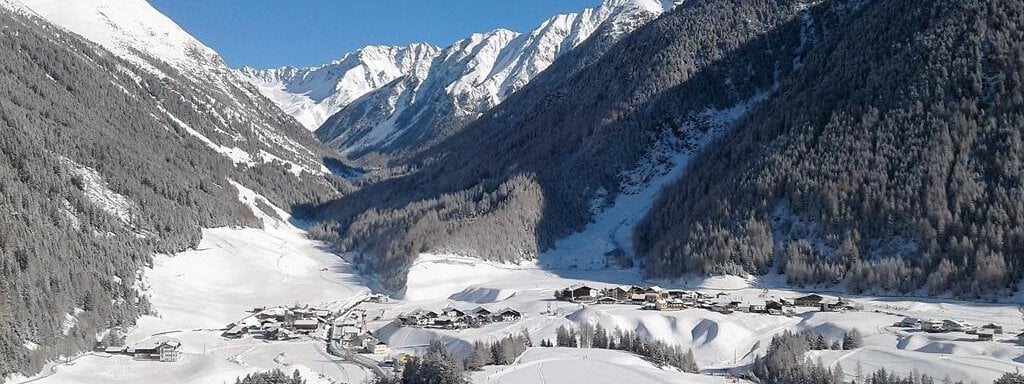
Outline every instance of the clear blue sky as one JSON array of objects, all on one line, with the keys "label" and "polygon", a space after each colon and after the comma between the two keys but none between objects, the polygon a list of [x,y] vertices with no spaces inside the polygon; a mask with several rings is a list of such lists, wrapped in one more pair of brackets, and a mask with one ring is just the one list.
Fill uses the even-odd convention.
[{"label": "clear blue sky", "polygon": [[484,32],[499,28],[504,28],[522,32],[533,28],[554,14],[574,12],[599,5],[602,0],[148,0],[151,4],[199,39],[219,52],[232,67],[250,66],[264,68],[286,65],[311,66],[326,63],[360,47],[373,44],[400,45],[416,42],[425,42],[444,47],[475,32]]}]

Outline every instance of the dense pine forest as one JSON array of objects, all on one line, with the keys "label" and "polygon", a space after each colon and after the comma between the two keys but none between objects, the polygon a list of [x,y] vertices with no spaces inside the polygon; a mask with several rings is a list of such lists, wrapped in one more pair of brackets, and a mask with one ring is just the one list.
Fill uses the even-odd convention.
[{"label": "dense pine forest", "polygon": [[[215,111],[195,108],[191,101],[202,98],[193,91],[202,86],[181,78],[156,78],[91,44],[32,18],[0,9],[0,139],[0,253],[0,377],[13,372],[34,373],[50,358],[93,347],[102,330],[129,325],[150,309],[138,286],[140,269],[148,264],[153,253],[176,252],[199,244],[201,227],[262,225],[250,209],[241,204],[229,179],[257,190],[281,207],[327,198],[333,189],[322,176],[292,174],[281,162],[239,167],[195,138],[170,118],[170,114],[215,136],[219,120]],[[315,153],[315,140],[279,112],[265,116],[268,122],[282,121],[282,129]],[[250,151],[264,150],[286,159],[288,155],[249,138]]]},{"label": "dense pine forest", "polygon": [[[1024,273],[1024,205],[1024,176],[1021,172],[1024,89],[1020,77],[1024,72],[1023,1],[945,1],[920,2],[867,1],[844,22],[827,22],[828,31],[808,54],[799,71],[782,82],[775,96],[751,113],[723,142],[694,163],[685,179],[667,191],[646,222],[636,232],[638,252],[646,256],[648,271],[654,276],[675,276],[688,271],[704,274],[784,272],[790,283],[801,285],[842,285],[856,292],[873,291],[942,294],[976,298],[1015,289]],[[822,25],[818,12],[811,12],[815,24]],[[817,8],[836,7],[833,1]]]}]

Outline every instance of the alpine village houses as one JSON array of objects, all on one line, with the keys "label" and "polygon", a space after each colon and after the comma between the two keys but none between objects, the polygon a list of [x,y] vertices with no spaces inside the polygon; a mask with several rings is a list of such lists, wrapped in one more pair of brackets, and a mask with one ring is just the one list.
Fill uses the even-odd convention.
[{"label": "alpine village houses", "polygon": [[407,326],[447,329],[454,329],[477,328],[491,323],[508,322],[514,322],[523,318],[522,313],[512,308],[505,308],[495,311],[480,306],[469,310],[462,310],[452,307],[446,307],[437,312],[430,310],[418,309],[398,316],[400,324]]},{"label": "alpine village houses", "polygon": [[658,286],[650,286],[646,287],[627,285],[603,289],[598,289],[584,285],[577,285],[558,290],[554,294],[555,299],[574,303],[600,305],[625,304],[637,305],[649,310],[673,311],[689,308],[700,308],[726,314],[737,312],[761,313],[773,315],[782,315],[792,313],[791,307],[812,307],[824,312],[859,310],[856,305],[842,298],[834,302],[828,301],[821,295],[813,294],[793,299],[767,300],[763,303],[753,303],[747,304],[741,301],[729,300],[727,293],[721,292],[715,295],[710,295],[702,292],[673,289],[665,289]]}]

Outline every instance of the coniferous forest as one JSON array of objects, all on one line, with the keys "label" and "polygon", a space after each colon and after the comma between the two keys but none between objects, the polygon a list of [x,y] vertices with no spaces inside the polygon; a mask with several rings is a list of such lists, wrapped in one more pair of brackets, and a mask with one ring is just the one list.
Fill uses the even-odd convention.
[{"label": "coniferous forest", "polygon": [[780,83],[778,93],[748,115],[723,141],[698,159],[681,182],[669,189],[636,234],[637,246],[653,275],[780,272],[797,285],[842,285],[856,292],[870,291],[948,293],[964,297],[983,297],[1015,290],[1024,272],[1024,191],[1020,160],[1024,154],[1022,143],[1022,31],[1024,1],[960,1],[866,2],[843,21],[822,26],[830,30],[802,62],[800,71]]}]

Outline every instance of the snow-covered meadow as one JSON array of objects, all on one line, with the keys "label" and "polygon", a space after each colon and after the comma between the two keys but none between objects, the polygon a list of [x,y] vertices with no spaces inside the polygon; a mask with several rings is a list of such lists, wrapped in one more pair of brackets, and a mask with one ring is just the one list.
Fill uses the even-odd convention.
[{"label": "snow-covered meadow", "polygon": [[[1024,367],[1024,346],[1016,345],[1016,335],[1024,330],[1020,309],[1016,303],[978,303],[939,299],[844,296],[865,308],[855,312],[823,312],[800,310],[792,317],[737,312],[726,315],[700,309],[667,312],[642,310],[632,305],[583,305],[554,300],[553,291],[574,284],[584,284],[597,288],[612,287],[619,284],[659,285],[666,288],[693,289],[712,294],[724,293],[722,300],[762,303],[769,298],[794,298],[814,291],[797,291],[780,286],[778,276],[761,279],[744,279],[736,277],[692,278],[675,281],[645,281],[636,270],[555,270],[543,268],[538,263],[498,264],[454,256],[424,255],[413,267],[409,276],[409,290],[404,299],[390,304],[370,304],[367,311],[388,318],[419,308],[438,310],[448,305],[467,310],[480,305],[492,310],[510,307],[523,312],[525,318],[519,322],[492,324],[482,328],[457,331],[402,327],[379,322],[379,335],[397,351],[412,352],[421,349],[432,340],[441,339],[451,348],[468,355],[473,340],[487,341],[526,330],[536,342],[543,338],[553,339],[555,329],[560,325],[600,324],[609,329],[631,330],[650,338],[668,341],[692,349],[702,369],[718,372],[741,370],[757,356],[765,353],[772,336],[786,330],[812,330],[824,334],[830,342],[841,338],[844,333],[855,327],[865,335],[866,347],[857,350],[812,352],[811,358],[821,358],[826,364],[840,364],[850,380],[856,379],[857,365],[866,374],[883,367],[890,371],[907,374],[914,370],[940,378],[982,383],[991,382],[1003,373]],[[963,333],[930,333],[893,326],[906,316],[928,319],[961,319],[978,326],[992,322],[1002,324],[1006,331],[992,341],[978,341],[976,336]],[[476,374],[475,379],[494,382],[525,382],[507,374],[518,367],[504,367],[501,381],[493,374]],[[624,359],[621,353],[600,351],[588,359],[617,355],[614,359]],[[546,353],[532,350],[518,363],[527,370],[526,358]],[[832,301],[839,297],[836,293],[821,293]],[[573,364],[551,364],[573,369]],[[676,381],[691,382],[679,376]]]}]

